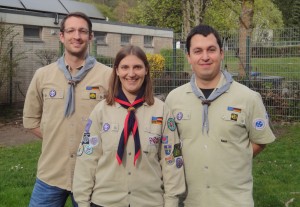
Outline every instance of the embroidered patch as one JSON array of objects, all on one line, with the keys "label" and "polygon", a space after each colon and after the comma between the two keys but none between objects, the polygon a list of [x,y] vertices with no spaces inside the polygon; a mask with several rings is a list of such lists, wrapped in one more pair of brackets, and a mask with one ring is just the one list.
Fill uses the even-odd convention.
[{"label": "embroidered patch", "polygon": [[84,133],[83,136],[82,140],[82,144],[89,144],[89,141],[90,133]]},{"label": "embroidered patch", "polygon": [[90,128],[92,124],[92,120],[90,118],[89,120],[88,118],[87,123],[85,127],[85,132],[89,132]]},{"label": "embroidered patch", "polygon": [[242,111],[240,108],[237,108],[229,106],[227,108],[228,111],[233,111],[239,113]]},{"label": "embroidered patch", "polygon": [[170,130],[173,131],[176,129],[176,125],[174,119],[173,118],[169,118],[167,121],[167,125]]},{"label": "embroidered patch", "polygon": [[77,156],[81,156],[83,153],[84,147],[81,143],[77,151]]},{"label": "embroidered patch", "polygon": [[160,137],[149,137],[149,144],[152,145],[156,145],[160,143]]},{"label": "embroidered patch", "polygon": [[150,123],[155,124],[160,124],[161,126],[163,119],[163,117],[152,117],[152,122]]},{"label": "embroidered patch", "polygon": [[183,165],[183,161],[182,157],[177,157],[176,160],[176,166],[177,168],[181,168]]},{"label": "embroidered patch", "polygon": [[55,97],[56,96],[56,92],[53,88],[51,91],[50,89],[49,96],[51,97]]},{"label": "embroidered patch", "polygon": [[183,113],[182,112],[178,112],[176,116],[177,120],[181,120],[183,117]]},{"label": "embroidered patch", "polygon": [[107,123],[106,122],[103,126],[103,130],[106,131],[108,131],[110,129],[110,125]]},{"label": "embroidered patch", "polygon": [[163,136],[161,140],[162,142],[162,144],[168,144],[168,136]]},{"label": "embroidered patch", "polygon": [[172,156],[167,156],[166,158],[165,156],[165,160],[167,164],[168,165],[173,165],[174,163],[174,157]]},{"label": "embroidered patch", "polygon": [[90,93],[89,95],[90,99],[96,99],[96,93]]},{"label": "embroidered patch", "polygon": [[177,157],[182,156],[181,148],[181,144],[179,143],[178,143],[174,145],[173,154],[174,157]]},{"label": "embroidered patch", "polygon": [[99,142],[99,140],[98,136],[93,136],[89,137],[89,144],[93,147],[97,146]]},{"label": "embroidered patch", "polygon": [[238,114],[232,113],[231,114],[231,120],[236,121],[237,121],[238,117]]},{"label": "embroidered patch", "polygon": [[266,125],[264,120],[260,118],[256,119],[253,121],[253,127],[257,130],[263,130],[265,128],[265,124]]},{"label": "embroidered patch", "polygon": [[99,90],[99,87],[91,86],[86,86],[86,90]]},{"label": "embroidered patch", "polygon": [[164,150],[166,155],[170,155],[172,150],[172,146],[170,145],[164,145]]},{"label": "embroidered patch", "polygon": [[92,154],[93,152],[93,147],[90,145],[85,145],[84,150],[84,152],[88,155]]}]

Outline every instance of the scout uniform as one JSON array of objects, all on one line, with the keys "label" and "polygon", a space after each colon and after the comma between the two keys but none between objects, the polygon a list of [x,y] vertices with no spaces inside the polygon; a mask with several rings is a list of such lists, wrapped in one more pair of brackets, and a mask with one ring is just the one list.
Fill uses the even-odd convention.
[{"label": "scout uniform", "polygon": [[91,111],[98,102],[104,98],[108,84],[108,79],[112,70],[108,67],[98,62],[76,86],[75,91],[75,111],[72,116],[66,118],[64,114],[67,92],[69,85],[62,71],[60,71],[56,62],[37,70],[28,89],[24,107],[23,122],[25,128],[31,129],[39,127],[43,135],[42,150],[38,163],[37,177],[47,184],[71,191],[77,150],[85,124]]},{"label": "scout uniform", "polygon": [[141,153],[134,166],[134,159],[135,149],[133,137],[131,133],[126,144],[122,164],[119,165],[116,156],[117,150],[127,111],[118,103],[112,106],[107,105],[106,101],[100,102],[91,113],[89,122],[86,126],[82,141],[78,149],[74,180],[74,196],[80,207],[89,207],[91,202],[101,206],[110,207],[122,207],[126,206],[135,207],[174,207],[178,206],[178,195],[184,193],[185,189],[185,185],[182,154],[181,153],[181,148],[174,120],[163,102],[155,98],[155,104],[150,106],[146,103],[136,109],[135,113],[138,125],[141,149]]},{"label": "scout uniform", "polygon": [[[231,207],[235,206],[242,207],[250,207],[254,206],[252,195],[253,180],[252,177],[252,165],[253,151],[250,141],[259,144],[265,144],[273,142],[275,138],[268,124],[268,117],[260,95],[243,85],[233,81],[229,89],[219,97],[210,103],[208,109],[209,131],[202,130],[202,120],[203,106],[200,99],[196,97],[192,90],[191,84],[188,83],[172,91],[167,97],[166,102],[171,109],[176,121],[178,132],[183,144],[182,152],[185,162],[184,166],[185,170],[187,186],[187,197],[185,201],[185,207]],[[217,87],[218,88],[225,84],[226,80],[222,75]]]}]

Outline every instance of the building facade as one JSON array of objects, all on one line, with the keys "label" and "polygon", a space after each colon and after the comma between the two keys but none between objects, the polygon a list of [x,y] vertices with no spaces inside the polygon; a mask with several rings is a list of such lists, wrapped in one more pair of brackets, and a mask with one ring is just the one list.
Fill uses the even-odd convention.
[{"label": "building facade", "polygon": [[[70,12],[79,11],[86,13],[92,20],[94,36],[94,40],[90,45],[90,53],[95,56],[99,56],[107,58],[113,58],[121,47],[127,44],[132,44],[140,46],[147,53],[159,53],[161,49],[170,49],[173,45],[173,31],[169,29],[127,24],[107,21],[105,17],[93,6],[85,3],[67,0],[9,0],[0,0],[0,21],[2,25],[13,28],[14,33],[13,45],[14,45],[11,57],[14,58],[15,54],[23,53],[24,58],[18,61],[17,67],[12,68],[13,76],[3,83],[0,89],[0,105],[13,102],[23,102],[27,89],[35,71],[40,67],[48,63],[56,60],[63,50],[59,38],[59,28],[62,18]],[[0,74],[4,71],[0,69]]]}]

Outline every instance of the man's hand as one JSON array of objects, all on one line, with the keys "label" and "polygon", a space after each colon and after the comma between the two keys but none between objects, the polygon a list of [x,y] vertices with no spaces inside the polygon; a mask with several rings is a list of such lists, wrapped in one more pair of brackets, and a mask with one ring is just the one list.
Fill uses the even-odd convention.
[{"label": "man's hand", "polygon": [[39,128],[30,129],[30,132],[34,134],[36,136],[41,139],[43,138],[42,135],[40,128],[38,127]]}]

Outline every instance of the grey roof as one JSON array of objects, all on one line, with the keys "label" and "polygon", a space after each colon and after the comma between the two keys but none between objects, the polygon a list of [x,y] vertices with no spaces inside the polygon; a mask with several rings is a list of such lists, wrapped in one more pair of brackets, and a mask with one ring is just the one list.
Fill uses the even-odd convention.
[{"label": "grey roof", "polygon": [[97,8],[91,4],[80,2],[69,0],[0,0],[0,7],[8,7],[18,9],[23,9],[27,11],[33,11],[44,12],[62,14],[67,14],[72,12],[79,11],[84,13],[91,18],[100,19],[104,20],[105,18]]},{"label": "grey roof", "polygon": [[58,13],[62,14],[66,14],[68,13],[64,8],[59,1],[49,0],[20,0],[23,4],[27,10],[41,11],[48,12]]},{"label": "grey roof", "polygon": [[90,17],[95,18],[105,19],[105,18],[99,11],[96,7],[90,4],[85,3],[81,2],[74,1],[68,0],[60,0],[61,2],[69,12],[75,12],[79,11],[84,13]]},{"label": "grey roof", "polygon": [[24,9],[23,5],[21,4],[19,0],[0,0],[0,6],[9,7],[13,8]]}]

